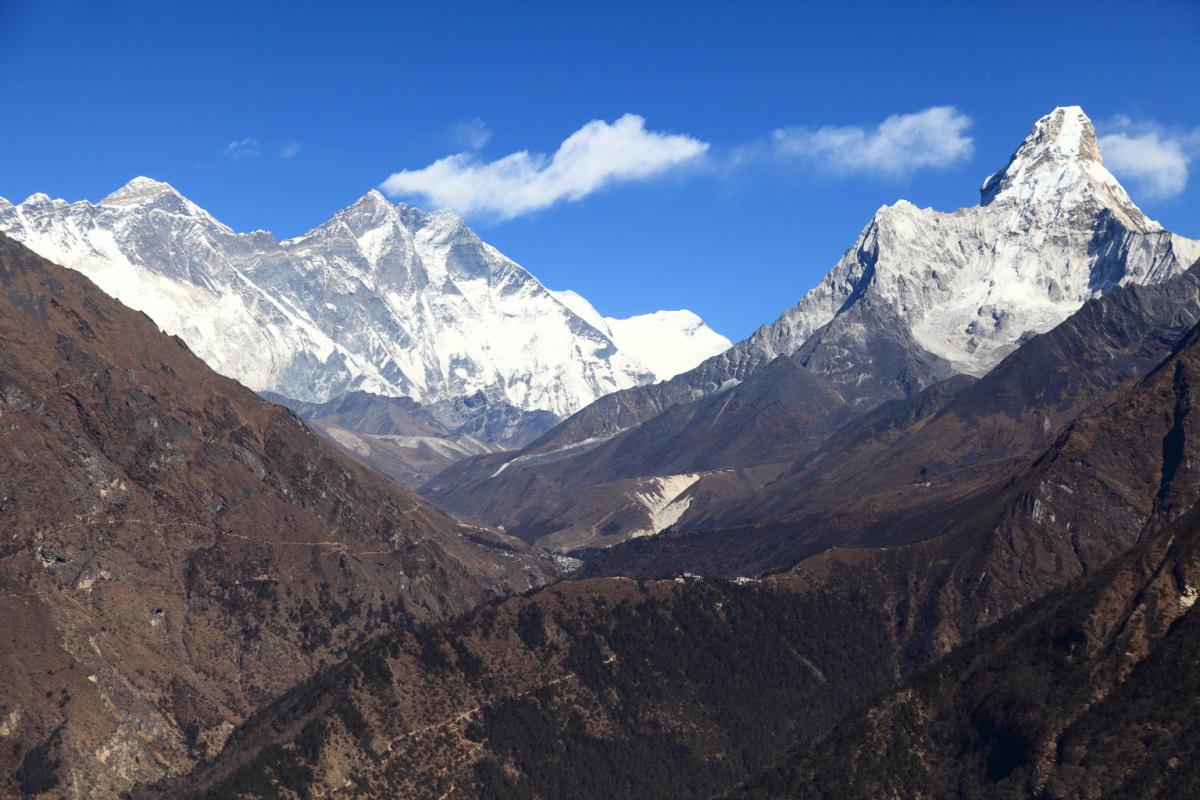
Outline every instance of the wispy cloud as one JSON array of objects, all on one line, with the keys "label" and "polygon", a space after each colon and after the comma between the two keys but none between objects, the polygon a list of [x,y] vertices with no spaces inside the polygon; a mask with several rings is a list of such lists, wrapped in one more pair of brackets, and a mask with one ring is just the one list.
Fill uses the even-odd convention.
[{"label": "wispy cloud", "polygon": [[235,140],[228,143],[223,150],[225,156],[233,160],[243,160],[257,158],[262,155],[262,148],[260,142],[254,138],[246,138]]},{"label": "wispy cloud", "polygon": [[[972,120],[953,106],[937,106],[911,113],[893,115],[872,126],[779,127],[761,140],[726,149],[708,157],[710,145],[694,136],[647,131],[644,118],[629,113],[610,123],[599,119],[588,123],[566,139],[552,155],[521,151],[490,162],[467,150],[438,160],[423,168],[392,173],[380,186],[385,192],[466,214],[485,214],[507,220],[566,201],[576,201],[612,184],[646,179],[686,164],[703,163],[719,174],[762,165],[829,174],[871,174],[886,177],[904,176],[919,170],[947,168],[972,157],[975,144],[968,133]],[[452,133],[460,146],[474,151],[486,144],[492,134],[481,119],[457,124]]]},{"label": "wispy cloud", "polygon": [[279,148],[279,158],[282,160],[289,160],[297,156],[301,150],[301,143],[295,140],[287,140],[282,143]]},{"label": "wispy cloud", "polygon": [[599,119],[588,123],[567,138],[552,156],[521,151],[487,163],[470,152],[445,157],[421,169],[396,172],[384,181],[381,188],[389,195],[419,197],[436,206],[449,208],[463,214],[486,213],[506,220],[566,201],[576,201],[610,185],[650,178],[690,161],[705,153],[710,145],[690,136],[647,131],[644,118],[629,113],[610,123]]},{"label": "wispy cloud", "polygon": [[478,150],[485,146],[490,140],[492,136],[492,131],[481,118],[476,117],[468,121],[460,122],[454,125],[451,134],[454,145],[471,150]]},{"label": "wispy cloud", "polygon": [[1098,141],[1105,163],[1112,172],[1131,185],[1136,193],[1151,199],[1163,199],[1179,196],[1187,186],[1190,162],[1200,154],[1200,130],[1172,130],[1154,121],[1135,121],[1125,115],[1100,125],[1103,132]]},{"label": "wispy cloud", "polygon": [[937,106],[913,113],[891,115],[874,127],[846,126],[796,127],[781,128],[772,132],[766,144],[742,149],[738,154],[738,159],[767,157],[773,160],[801,162],[811,168],[841,173],[872,173],[892,177],[905,175],[921,169],[948,167],[970,158],[974,149],[973,139],[966,133],[971,124],[970,118],[952,106]]}]

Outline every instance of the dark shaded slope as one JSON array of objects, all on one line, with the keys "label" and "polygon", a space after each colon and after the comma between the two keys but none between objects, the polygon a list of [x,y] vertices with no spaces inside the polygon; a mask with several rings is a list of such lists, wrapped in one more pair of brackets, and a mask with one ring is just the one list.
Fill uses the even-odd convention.
[{"label": "dark shaded slope", "polygon": [[[638,583],[620,579],[561,583],[528,596],[485,607],[450,625],[387,635],[285,696],[237,731],[219,758],[178,781],[134,794],[138,798],[212,798],[294,796],[444,798],[689,798],[710,796],[781,756],[788,742],[805,742],[832,725],[850,707],[894,682],[897,668],[889,657],[889,619],[878,607],[847,601],[836,590],[809,596],[799,580],[788,576],[745,588],[722,582]],[[852,627],[858,634],[851,641],[840,634]]]},{"label": "dark shaded slope", "polygon": [[895,693],[838,726],[825,741],[751,782],[750,788],[733,794],[740,798],[872,798],[1009,797],[1184,798],[1200,794],[1200,770],[1194,758],[1200,743],[1200,678],[1195,667],[1200,654],[1200,619],[1190,614],[1200,582],[1200,511],[1193,511],[1116,562],[989,629]]},{"label": "dark shaded slope", "polygon": [[119,304],[78,274],[53,265],[0,236],[0,529],[0,619],[4,620],[0,665],[0,722],[5,730],[0,765],[6,793],[52,787],[55,794],[108,798],[134,782],[182,770],[198,755],[219,748],[232,726],[256,707],[377,631],[411,618],[433,618],[460,612],[487,597],[544,582],[554,569],[511,538],[466,526],[346,457],[310,433],[294,415],[211,371],[177,340],[161,334],[148,318]]}]

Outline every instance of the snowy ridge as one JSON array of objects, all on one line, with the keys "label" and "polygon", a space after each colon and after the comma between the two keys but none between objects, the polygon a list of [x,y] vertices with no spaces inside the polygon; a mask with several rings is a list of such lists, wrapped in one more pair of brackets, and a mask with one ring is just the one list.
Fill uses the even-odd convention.
[{"label": "snowy ridge", "polygon": [[666,380],[690,369],[711,355],[722,352],[732,346],[730,341],[707,326],[700,317],[688,310],[664,310],[622,319],[601,316],[581,295],[569,290],[551,292],[557,299],[595,328],[605,333],[621,351],[626,353],[645,366],[654,374],[656,382]]},{"label": "snowy ridge", "polygon": [[531,464],[542,463],[560,458],[565,454],[577,452],[587,448],[596,446],[612,438],[615,434],[606,436],[596,437],[581,440],[553,450],[525,454],[514,457],[500,465],[490,477],[495,478],[504,472],[509,466],[517,464]]},{"label": "snowy ridge", "polygon": [[950,361],[959,372],[983,375],[1028,336],[1054,327],[1088,300],[1124,283],[1155,283],[1180,272],[1200,258],[1200,242],[1169,233],[1142,213],[1104,166],[1092,124],[1079,107],[1059,107],[1040,119],[1004,169],[983,181],[981,205],[948,212],[920,208],[905,200],[880,208],[852,246],[827,275],[790,310],[734,349],[761,352],[767,359],[794,352],[815,332],[867,296],[892,307],[907,324],[915,341],[928,352]]},{"label": "snowy ridge", "polygon": [[[52,261],[77,269],[119,300],[148,314],[163,330],[179,336],[212,367],[254,389],[318,403],[355,388],[430,404],[472,397],[497,398],[524,412],[542,410],[563,417],[605,394],[668,376],[726,348],[729,343],[688,312],[668,312],[625,320],[604,319],[578,294],[551,292],[525,270],[479,238],[462,219],[449,212],[430,213],[390,202],[374,190],[305,235],[281,242],[265,232],[236,233],[166,184],[139,176],[97,203],[56,201],[38,193],[16,206],[0,198],[0,230]],[[653,336],[636,333],[650,325]]]}]

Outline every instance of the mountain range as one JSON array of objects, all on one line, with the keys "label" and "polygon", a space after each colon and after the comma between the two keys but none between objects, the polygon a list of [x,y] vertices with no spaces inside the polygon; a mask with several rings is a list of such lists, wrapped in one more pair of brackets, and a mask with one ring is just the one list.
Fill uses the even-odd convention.
[{"label": "mountain range", "polygon": [[[1062,366],[1079,347],[1090,350],[1035,414],[1057,406],[1095,372],[1066,429],[1028,457],[1001,460],[988,480],[933,478],[937,491],[924,508],[876,524],[850,508],[824,547],[779,558],[794,565],[757,579],[724,580],[687,573],[673,579],[636,581],[617,576],[568,581],[480,609],[450,625],[390,634],[291,691],[234,734],[226,751],[191,774],[142,791],[142,798],[268,796],[269,787],[339,796],[488,797],[840,797],[1185,796],[1198,785],[1189,763],[1191,703],[1177,700],[1173,676],[1190,674],[1191,627],[1186,614],[1195,601],[1195,504],[1200,495],[1190,394],[1200,347],[1198,278],[1189,271],[1171,286],[1127,287],[1093,302],[1053,331],[1025,365]],[[949,398],[983,384],[968,379],[933,388],[919,401],[898,401],[848,438],[880,453],[865,431],[896,441],[919,434]],[[730,547],[702,546],[709,557],[755,557],[763,542],[743,537]],[[964,449],[980,452],[1004,425],[965,434]],[[1128,336],[1172,309],[1183,315],[1156,331]],[[1009,410],[1023,390],[1040,399],[1031,385],[998,402]],[[1022,424],[1008,447],[1030,447]],[[786,535],[802,539],[808,527],[795,524]]]},{"label": "mountain range", "polygon": [[674,375],[730,344],[688,311],[659,312],[627,319],[604,318],[577,292],[551,290],[475,234],[459,216],[392,204],[374,190],[302,236],[280,241],[267,232],[237,233],[165,183],[139,176],[98,202],[68,202],[37,194],[16,205],[0,198],[0,230],[52,261],[80,271],[115,298],[147,314],[167,333],[180,336],[208,365],[248,387],[304,402],[326,402],[351,390],[411,399],[427,407],[443,426],[496,444],[529,439],[527,416],[537,431],[608,393]]},{"label": "mountain range", "polygon": [[791,309],[747,339],[669,381],[616,392],[593,403],[520,450],[459,461],[422,489],[437,503],[566,552],[607,546],[707,516],[701,497],[707,486],[749,480],[752,489],[815,449],[841,426],[888,401],[910,398],[953,375],[983,376],[1022,344],[1060,323],[1088,300],[1129,284],[1157,284],[1181,273],[1200,257],[1200,241],[1172,234],[1145,216],[1103,165],[1092,124],[1078,107],[1063,107],[1038,120],[1005,167],[984,181],[980,205],[948,213],[919,208],[904,200],[879,210],[833,269]]},{"label": "mountain range", "polygon": [[[309,431],[297,417],[208,368],[180,339],[166,336],[144,315],[123,306],[78,273],[50,263],[0,235],[0,515],[7,533],[0,547],[0,604],[5,622],[0,703],[6,745],[0,751],[1,796],[39,794],[39,785],[68,797],[114,797],[133,783],[179,772],[221,746],[231,730],[264,702],[393,623],[460,614],[486,598],[526,590],[560,576],[561,565],[502,534],[464,524],[351,459]],[[38,752],[66,766],[48,787]]]},{"label": "mountain range", "polygon": [[[1140,211],[1104,166],[1090,121],[1074,106],[1040,118],[1004,168],[983,182],[980,205],[944,214],[902,202],[880,209],[828,276],[771,326],[672,378],[613,391],[553,425],[562,411],[524,408],[497,383],[441,398],[382,387],[364,372],[301,398],[238,385],[98,285],[0,234],[0,513],[13,537],[0,546],[0,604],[9,623],[0,655],[0,797],[263,799],[410,797],[434,800],[575,798],[1188,797],[1197,793],[1192,695],[1200,488],[1200,429],[1191,391],[1200,381],[1200,243],[1165,231]],[[320,259],[295,240],[274,244],[292,267],[239,266],[257,297],[316,298],[267,279],[334,256],[323,233]],[[616,369],[627,331],[567,293],[530,294],[532,307],[553,301],[612,345],[614,356],[569,367]],[[342,213],[401,217],[415,241],[439,218],[369,197]],[[143,216],[159,226],[200,211],[157,184],[139,186],[169,207]],[[51,220],[110,214],[102,204],[58,204]],[[477,239],[448,254],[489,252]],[[367,308],[367,276],[350,293]],[[77,241],[103,242],[97,226]]]}]

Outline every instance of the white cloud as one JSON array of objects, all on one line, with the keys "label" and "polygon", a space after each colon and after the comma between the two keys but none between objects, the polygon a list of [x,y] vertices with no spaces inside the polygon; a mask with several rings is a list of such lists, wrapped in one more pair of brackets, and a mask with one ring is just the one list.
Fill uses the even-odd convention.
[{"label": "white cloud", "polygon": [[289,140],[281,143],[279,150],[279,158],[283,160],[290,160],[299,154],[301,149],[301,144],[297,141],[293,140]]},{"label": "white cloud", "polygon": [[422,169],[396,172],[384,181],[381,188],[392,196],[418,196],[437,207],[445,207],[463,214],[488,213],[507,220],[564,201],[576,201],[611,184],[648,178],[696,158],[708,150],[708,144],[688,136],[646,131],[644,118],[629,113],[610,123],[600,120],[589,122],[565,140],[552,156],[521,151],[487,163],[467,152],[443,158]]},{"label": "white cloud", "polygon": [[485,146],[490,140],[492,136],[492,132],[483,120],[477,117],[468,121],[457,123],[452,130],[452,139],[456,145],[471,150],[478,150]]},{"label": "white cloud", "polygon": [[246,138],[233,141],[227,144],[223,151],[225,156],[233,160],[242,160],[254,158],[261,156],[262,150],[260,143],[257,139],[251,138]]},{"label": "white cloud", "polygon": [[1105,163],[1114,174],[1131,184],[1135,192],[1152,199],[1163,199],[1177,196],[1183,192],[1188,182],[1190,161],[1200,152],[1200,130],[1188,132],[1170,131],[1155,122],[1136,122],[1127,117],[1120,116],[1101,127],[1110,131],[1099,137],[1098,141]]},{"label": "white cloud", "polygon": [[1178,141],[1160,139],[1159,134],[1151,133],[1134,136],[1120,133],[1102,137],[1099,142],[1106,164],[1113,172],[1134,184],[1140,192],[1151,197],[1163,198],[1178,195],[1183,191],[1187,184],[1189,159]]},{"label": "white cloud", "polygon": [[924,168],[944,168],[969,158],[973,153],[973,140],[965,133],[972,121],[952,106],[937,106],[913,113],[892,115],[871,129],[855,126],[794,127],[778,129],[771,134],[767,155],[779,159],[808,161],[819,167],[842,173],[860,172],[899,176]]}]

